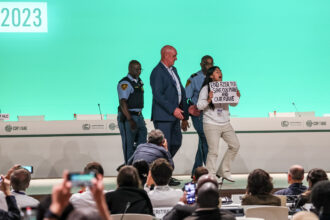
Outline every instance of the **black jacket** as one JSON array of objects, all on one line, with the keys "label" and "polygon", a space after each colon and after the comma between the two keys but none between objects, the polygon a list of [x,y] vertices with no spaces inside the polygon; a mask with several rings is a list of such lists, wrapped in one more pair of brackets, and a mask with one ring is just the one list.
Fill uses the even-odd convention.
[{"label": "black jacket", "polygon": [[0,210],[0,220],[20,220],[20,209],[19,211],[18,207],[16,203],[16,200],[14,196],[6,196],[6,200],[8,208],[8,212],[4,211],[5,210]]},{"label": "black jacket", "polygon": [[116,191],[109,192],[105,194],[107,204],[111,214],[129,213],[133,213],[146,214],[153,215],[153,208],[149,198],[147,194],[143,189],[132,187],[120,187],[115,190]]}]

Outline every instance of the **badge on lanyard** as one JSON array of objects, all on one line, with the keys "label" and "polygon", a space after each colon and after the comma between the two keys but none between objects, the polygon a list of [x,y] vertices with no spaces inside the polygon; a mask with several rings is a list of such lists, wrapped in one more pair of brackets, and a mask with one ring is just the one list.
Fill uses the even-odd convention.
[{"label": "badge on lanyard", "polygon": [[223,108],[217,108],[217,112],[218,116],[222,116]]}]

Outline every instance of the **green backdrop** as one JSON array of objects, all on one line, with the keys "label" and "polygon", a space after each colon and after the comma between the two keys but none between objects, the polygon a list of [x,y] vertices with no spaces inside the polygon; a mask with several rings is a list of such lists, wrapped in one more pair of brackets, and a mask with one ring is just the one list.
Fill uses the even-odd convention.
[{"label": "green backdrop", "polygon": [[153,68],[159,62],[161,46],[168,44],[175,46],[178,52],[178,59],[175,65],[184,84],[191,74],[198,71],[201,57],[208,54],[214,57],[215,64],[222,68],[225,81],[236,81],[242,95],[240,104],[231,110],[232,115],[239,117],[267,117],[268,112],[294,112],[293,101],[300,111],[315,111],[318,116],[330,112],[329,82],[330,78],[330,0],[313,1],[309,0],[233,0],[229,1],[219,0],[202,1],[198,0],[169,0],[165,1],[153,0],[48,0],[48,33],[0,33],[0,108],[3,113],[11,113],[11,120],[17,120],[17,115],[46,115],[46,120],[71,120],[74,114],[98,114],[98,104],[100,102],[103,114],[116,114],[118,103],[116,88],[117,82],[127,74],[128,63],[132,58],[141,61],[143,70],[141,77],[145,84],[145,103],[144,114],[146,118],[150,118],[152,96],[149,81],[149,76]]}]

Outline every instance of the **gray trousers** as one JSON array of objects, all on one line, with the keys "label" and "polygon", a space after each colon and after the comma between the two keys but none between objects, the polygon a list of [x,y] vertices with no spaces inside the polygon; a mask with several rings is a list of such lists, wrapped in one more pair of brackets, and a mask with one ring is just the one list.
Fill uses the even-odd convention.
[{"label": "gray trousers", "polygon": [[[206,163],[206,168],[208,169],[209,173],[214,175],[216,174],[222,177],[230,177],[231,173],[231,163],[235,158],[240,146],[238,139],[230,123],[223,125],[215,125],[207,123],[204,123],[203,126],[208,145],[208,151]],[[216,172],[216,164],[218,156],[219,143],[221,136],[228,145],[228,148],[224,155],[220,165]]]}]

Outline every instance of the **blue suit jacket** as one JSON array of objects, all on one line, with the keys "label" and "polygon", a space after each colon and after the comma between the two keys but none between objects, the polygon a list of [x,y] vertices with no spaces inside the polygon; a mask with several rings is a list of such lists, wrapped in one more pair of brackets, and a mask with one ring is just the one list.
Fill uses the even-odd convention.
[{"label": "blue suit jacket", "polygon": [[184,111],[184,116],[187,121],[189,117],[187,101],[186,97],[185,90],[178,75],[175,67],[173,67],[174,72],[179,80],[181,89],[182,97],[180,105],[178,103],[178,94],[175,82],[166,68],[160,61],[159,63],[153,70],[150,76],[150,83],[152,90],[153,95],[152,112],[151,120],[156,121],[174,121],[178,119],[173,116],[174,109],[178,107]]}]

